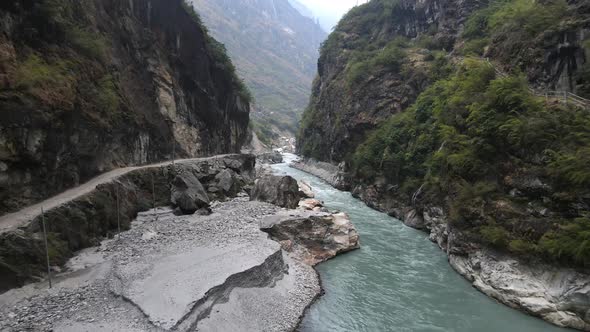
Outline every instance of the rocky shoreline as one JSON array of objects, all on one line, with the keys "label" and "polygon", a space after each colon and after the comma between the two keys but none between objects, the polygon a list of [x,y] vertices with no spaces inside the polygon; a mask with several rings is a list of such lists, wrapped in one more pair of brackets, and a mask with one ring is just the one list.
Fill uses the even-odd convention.
[{"label": "rocky shoreline", "polygon": [[[0,293],[0,331],[79,331],[83,330],[102,331],[193,331],[292,331],[297,328],[306,310],[322,293],[319,277],[313,266],[337,255],[359,247],[359,236],[347,215],[318,211],[322,203],[316,200],[305,203],[302,189],[309,195],[309,186],[299,187],[294,179],[265,174],[252,185],[254,179],[252,157],[229,156],[195,161],[181,166],[165,180],[170,182],[169,190],[156,196],[159,205],[175,204],[141,212],[129,223],[125,223],[125,231],[77,253],[62,267],[53,267],[53,288],[44,280]],[[144,169],[125,176],[127,186],[142,187]],[[258,197],[247,194],[257,190],[267,193]],[[68,204],[58,208],[63,211],[80,205]],[[301,206],[292,210],[279,206],[297,207],[301,198]],[[85,198],[96,196],[97,188]],[[235,159],[247,162],[235,163]]]},{"label": "rocky shoreline", "polygon": [[[447,254],[450,265],[461,275],[471,282],[476,289],[506,305],[543,319],[558,326],[590,331],[590,275],[572,269],[554,266],[540,262],[524,262],[518,259],[463,240],[461,232],[449,226],[442,208],[435,207],[427,207],[420,212],[393,199],[384,202],[374,187],[355,186],[352,190],[353,195],[372,208],[390,215],[400,220],[407,226],[430,233],[430,240],[436,243]],[[293,163],[292,167],[314,175],[331,184],[335,183],[335,179],[346,179],[341,168],[331,164],[333,174],[327,172],[328,167],[315,161],[310,162],[304,161]],[[340,188],[351,188],[350,183],[338,182]]]}]

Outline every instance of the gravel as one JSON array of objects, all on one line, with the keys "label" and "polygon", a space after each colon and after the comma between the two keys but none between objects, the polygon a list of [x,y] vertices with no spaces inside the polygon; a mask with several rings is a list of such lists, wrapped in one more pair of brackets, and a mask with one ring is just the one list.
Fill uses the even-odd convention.
[{"label": "gravel", "polygon": [[[261,218],[284,210],[269,204],[260,202],[250,202],[247,196],[242,196],[226,202],[212,202],[213,215],[205,216],[174,216],[170,208],[162,208],[141,213],[133,223],[131,229],[112,239],[103,241],[99,247],[87,249],[81,252],[68,263],[66,271],[54,277],[54,287],[48,290],[46,281],[28,285],[0,295],[0,331],[163,331],[162,325],[153,324],[139,306],[124,297],[121,280],[145,277],[150,271],[149,263],[152,258],[172,255],[198,247],[225,247],[231,245],[261,243],[268,240],[266,235],[259,230],[259,222]],[[318,276],[312,268],[288,257],[283,253],[285,274],[273,277],[273,284],[260,288],[240,288],[238,283],[234,286],[226,285],[229,295],[214,303],[208,315],[199,318],[198,326],[194,324],[187,330],[213,331],[236,326],[243,330],[288,331],[294,329],[305,309],[320,292]],[[145,263],[146,269],[132,269],[133,273],[120,276],[121,271],[129,271],[125,267],[131,264],[140,265]]]}]

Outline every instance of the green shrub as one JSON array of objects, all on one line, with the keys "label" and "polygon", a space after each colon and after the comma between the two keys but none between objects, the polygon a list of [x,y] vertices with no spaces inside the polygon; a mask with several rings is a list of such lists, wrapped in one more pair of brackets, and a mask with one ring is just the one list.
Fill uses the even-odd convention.
[{"label": "green shrub", "polygon": [[62,62],[58,62],[54,64],[49,63],[35,54],[32,54],[22,62],[18,67],[16,74],[16,88],[27,89],[45,87],[58,86],[64,84],[68,80],[66,63]]},{"label": "green shrub", "polygon": [[476,39],[468,40],[465,44],[463,48],[462,53],[465,55],[473,55],[482,56],[484,53],[485,48],[489,43],[489,39],[487,38],[478,38],[480,39]]},{"label": "green shrub", "polygon": [[106,49],[107,51],[107,43],[105,38],[96,33],[88,31],[79,27],[71,27],[67,33],[67,39],[74,49],[78,50],[83,55],[96,60],[103,61],[107,58]]},{"label": "green shrub", "polygon": [[522,239],[511,240],[508,246],[508,249],[513,253],[520,255],[527,255],[536,254],[537,252],[537,245],[533,242]]},{"label": "green shrub", "polygon": [[571,222],[560,225],[558,230],[547,232],[542,238],[539,243],[540,250],[544,252],[554,259],[559,260],[566,260],[586,267],[590,267],[590,218],[579,218]]},{"label": "green shrub", "polygon": [[479,229],[479,232],[482,237],[483,241],[488,244],[497,248],[503,249],[507,247],[510,242],[510,234],[507,230],[500,226],[494,225],[490,225],[488,226],[484,226]]},{"label": "green shrub", "polygon": [[551,174],[556,176],[569,185],[578,187],[587,188],[590,186],[590,143],[589,145],[571,152],[561,152],[552,154],[553,158],[549,165]]},{"label": "green shrub", "polygon": [[403,39],[395,39],[380,50],[371,52],[356,52],[351,61],[349,62],[346,73],[347,77],[347,82],[351,85],[358,84],[364,80],[369,76],[380,70],[386,70],[389,72],[399,72],[402,64],[406,57],[406,52],[402,49],[407,46],[407,42]]},{"label": "green shrub", "polygon": [[523,31],[532,36],[544,31],[549,30],[556,26],[567,11],[567,4],[565,0],[549,0],[542,3],[534,0],[517,0],[507,1],[503,0],[503,5],[496,7],[498,8],[490,17],[488,23],[490,29],[495,30],[505,30],[512,29],[516,31]]},{"label": "green shrub", "polygon": [[98,81],[96,92],[95,102],[97,107],[108,114],[113,114],[117,112],[119,108],[120,102],[120,98],[115,84],[111,75],[107,75]]}]

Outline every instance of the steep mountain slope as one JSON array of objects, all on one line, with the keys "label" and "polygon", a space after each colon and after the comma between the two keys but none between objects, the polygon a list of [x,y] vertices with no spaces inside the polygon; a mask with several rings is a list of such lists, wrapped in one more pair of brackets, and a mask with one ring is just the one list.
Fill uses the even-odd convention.
[{"label": "steep mountain slope", "polygon": [[[488,268],[481,259],[489,249],[533,265],[541,261],[585,270],[590,267],[590,130],[590,112],[561,98],[567,91],[588,97],[590,41],[590,7],[587,1],[544,0],[446,1],[412,1],[374,0],[349,12],[322,47],[318,70],[309,107],[304,115],[297,147],[304,156],[339,164],[345,172],[339,179],[349,179],[344,185],[370,205],[402,220],[410,226],[427,230],[461,272]],[[588,329],[590,322],[585,312],[590,305],[587,291],[574,295],[581,299],[578,306],[567,304],[568,318],[559,318],[553,307],[545,312],[530,309],[526,304],[510,302],[560,325]],[[541,95],[558,90],[558,98],[553,94]]]},{"label": "steep mountain slope", "polygon": [[293,8],[294,8],[300,12],[303,16],[314,19],[315,17],[314,13],[302,3],[296,0],[289,0],[289,2]]},{"label": "steep mountain slope", "polygon": [[168,159],[175,153],[176,157],[198,156],[239,151],[246,136],[249,117],[249,94],[233,71],[233,67],[222,46],[209,37],[195,14],[180,0],[125,1],[117,0],[47,0],[37,1],[19,0],[0,3],[0,213],[5,213],[73,186],[111,168]]},{"label": "steep mountain slope", "polygon": [[325,32],[311,19],[302,15],[285,0],[244,0],[240,1],[220,0],[193,0],[196,9],[202,16],[205,23],[214,37],[224,43],[240,74],[252,91],[255,99],[255,107],[253,111],[254,126],[260,138],[267,142],[279,132],[295,134],[297,122],[301,113],[308,103],[311,84],[314,78],[319,46],[326,36]]}]

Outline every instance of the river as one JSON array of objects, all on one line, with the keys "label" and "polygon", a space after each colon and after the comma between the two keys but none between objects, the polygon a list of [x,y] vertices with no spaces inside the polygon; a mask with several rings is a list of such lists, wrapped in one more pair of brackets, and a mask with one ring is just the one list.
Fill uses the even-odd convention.
[{"label": "river", "polygon": [[[360,233],[361,249],[337,257],[317,267],[326,293],[312,305],[306,314],[301,326],[302,331],[324,332],[331,331],[417,331],[497,332],[568,331],[500,304],[474,289],[471,284],[453,270],[448,263],[446,255],[434,244],[429,241],[426,233],[408,227],[392,217],[369,208],[350,194],[336,189],[316,177],[292,168],[285,163],[272,166],[276,172],[287,174],[310,183],[318,199],[322,200],[328,208],[346,212]],[[286,160],[292,160],[293,155],[286,155]]]}]

